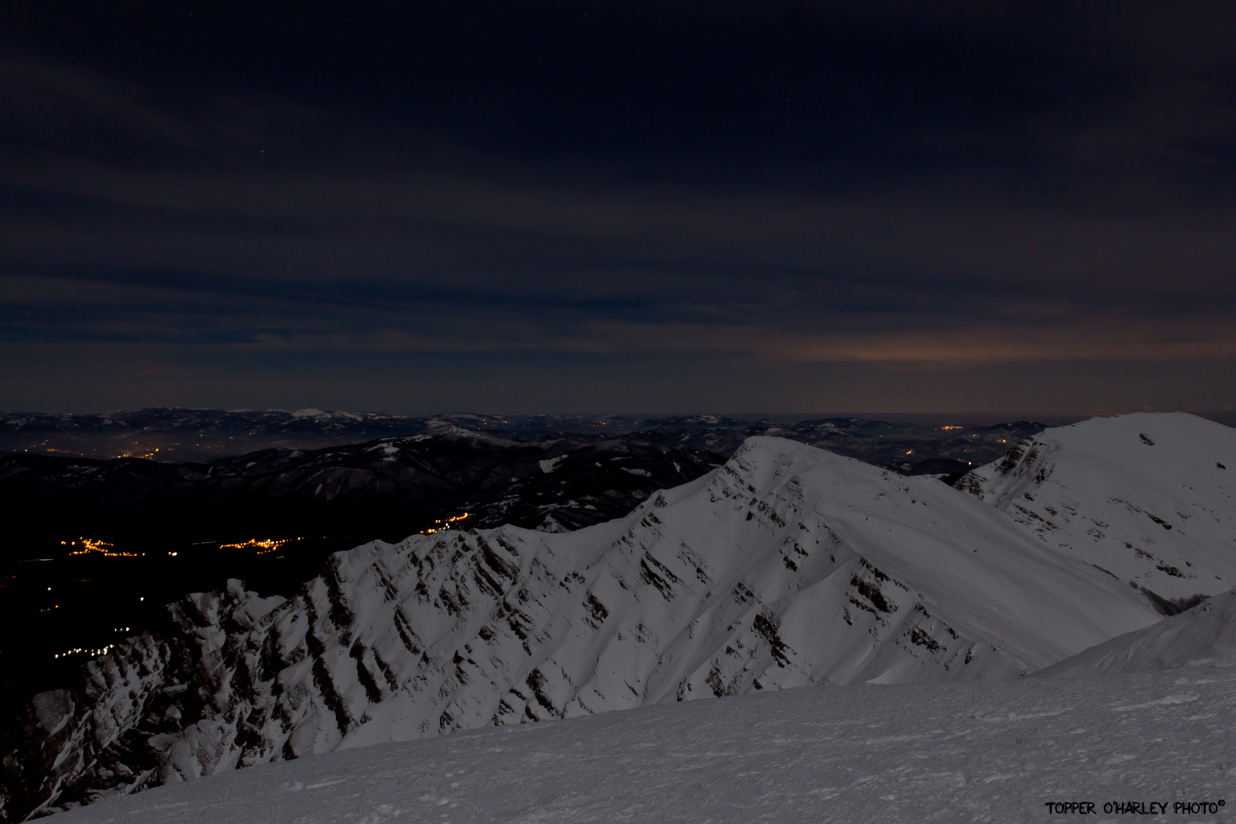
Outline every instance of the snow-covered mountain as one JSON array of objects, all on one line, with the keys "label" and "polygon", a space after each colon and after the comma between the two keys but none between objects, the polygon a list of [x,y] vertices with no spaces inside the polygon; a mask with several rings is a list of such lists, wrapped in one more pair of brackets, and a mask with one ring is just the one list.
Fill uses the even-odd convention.
[{"label": "snow-covered mountain", "polygon": [[[990,467],[970,487],[997,507],[930,477],[907,478],[785,439],[750,438],[726,465],[691,483],[655,494],[625,518],[560,535],[505,528],[410,537],[399,544],[372,543],[334,556],[324,573],[293,598],[261,598],[236,582],[224,592],[196,595],[172,606],[166,629],[128,642],[89,664],[85,690],[41,695],[29,714],[20,760],[6,761],[7,809],[21,812],[269,761],[480,727],[562,718],[645,705],[817,684],[938,682],[1000,679],[1039,669],[1161,618],[1148,598],[1068,543],[1050,541],[1001,509],[1002,492],[1027,456],[1013,457],[1007,472]],[[1067,438],[1051,453],[1056,472],[1030,475],[1039,487],[1097,459],[1122,473],[1115,479],[1093,470],[1075,516],[1094,521],[1086,506],[1118,496],[1143,508],[1186,483],[1202,489],[1189,460],[1167,475],[1159,453],[1121,439],[1127,420],[1095,421],[1082,458],[1075,459]],[[1176,442],[1194,448],[1190,418],[1135,423],[1162,452]],[[1188,531],[1176,546],[1184,563],[1199,564],[1219,532]],[[1228,451],[1232,432],[1221,427],[1210,447]],[[1216,510],[1220,526],[1231,523],[1231,507]],[[1212,500],[1199,494],[1198,513]]]},{"label": "snow-covered mountain", "polygon": [[1168,614],[1197,602],[1200,597],[1228,590],[1236,583],[1236,430],[1190,414],[1138,414],[1098,419],[1047,430],[1018,444],[1004,459],[967,475],[958,485],[1006,514],[1042,541],[1153,595],[1161,610]]},{"label": "snow-covered mountain", "polygon": [[[528,443],[442,426],[418,435],[316,450],[275,449],[200,463],[164,463],[135,459],[103,460],[27,454],[0,454],[0,518],[6,525],[6,540],[0,547],[0,623],[36,622],[37,631],[0,643],[0,719],[38,692],[64,684],[79,662],[52,658],[68,650],[101,648],[151,627],[162,605],[196,591],[222,589],[229,578],[240,578],[266,594],[290,595],[319,573],[328,554],[375,539],[398,540],[413,533],[450,526],[489,527],[510,524],[559,532],[623,516],[656,491],[692,480],[725,462],[721,456],[684,447],[656,445],[618,438],[581,443],[563,440]],[[125,560],[75,552],[82,536],[110,544]],[[284,547],[272,553],[250,542],[282,540]],[[53,559],[32,567],[32,558]]]},{"label": "snow-covered mountain", "polygon": [[1115,673],[1139,673],[1183,667],[1200,668],[1236,668],[1236,590],[1229,590],[1185,611],[1143,629],[1128,633],[1088,649],[1036,674],[1045,677],[1065,675],[1109,675]]}]

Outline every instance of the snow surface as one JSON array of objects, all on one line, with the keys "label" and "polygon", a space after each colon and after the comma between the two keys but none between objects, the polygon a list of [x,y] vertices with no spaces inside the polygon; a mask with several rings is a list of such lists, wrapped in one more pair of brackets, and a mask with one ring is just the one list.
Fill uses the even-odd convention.
[{"label": "snow surface", "polygon": [[1129,816],[1101,814],[1106,801],[1226,801],[1219,814],[1136,816],[1139,820],[1183,822],[1230,821],[1236,796],[1236,669],[1191,669],[1099,679],[1037,679],[977,684],[823,687],[646,708],[583,718],[363,748],[240,770],[200,781],[170,785],[54,816],[55,824],[301,824],[405,822],[808,822],[1019,822],[1078,821],[1078,816],[1054,816],[1043,806],[1046,801],[1092,801],[1099,815],[1080,820],[1119,822]]},{"label": "snow surface", "polygon": [[1236,589],[1216,596],[1195,607],[1142,630],[1129,633],[1093,647],[1041,672],[1043,676],[1143,672],[1181,666],[1219,666],[1236,667]]}]

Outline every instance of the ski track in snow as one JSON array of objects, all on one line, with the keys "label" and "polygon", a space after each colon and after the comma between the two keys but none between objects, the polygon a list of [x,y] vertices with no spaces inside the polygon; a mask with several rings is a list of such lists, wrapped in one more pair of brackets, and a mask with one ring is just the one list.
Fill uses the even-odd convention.
[{"label": "ski track in snow", "polygon": [[170,785],[53,816],[55,824],[259,824],[378,824],[388,822],[846,822],[1033,822],[1077,820],[1048,813],[1045,801],[1094,801],[1099,814],[1085,821],[1127,820],[1127,816],[1100,814],[1107,801],[1227,801],[1218,815],[1139,816],[1140,821],[1231,821],[1236,789],[1236,667],[1187,667],[1157,673],[975,684],[817,687],[664,706],[350,750],[236,771],[199,781]]}]

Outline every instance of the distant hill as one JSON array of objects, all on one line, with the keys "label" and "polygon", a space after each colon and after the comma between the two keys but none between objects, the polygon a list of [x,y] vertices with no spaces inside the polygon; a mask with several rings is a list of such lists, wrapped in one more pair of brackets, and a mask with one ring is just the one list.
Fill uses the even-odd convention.
[{"label": "distant hill", "polygon": [[1016,441],[1042,430],[1044,425],[1026,421],[985,426],[896,423],[847,417],[806,420],[790,425],[709,415],[659,417],[551,415],[509,416],[456,413],[418,417],[316,410],[228,411],[154,408],[125,412],[67,415],[12,413],[0,415],[0,451],[95,458],[140,458],[165,463],[198,462],[274,448],[308,450],[424,434],[447,426],[530,443],[567,439],[579,443],[624,437],[664,446],[683,446],[729,456],[747,437],[766,434],[790,438],[909,474],[959,473],[998,458]]}]

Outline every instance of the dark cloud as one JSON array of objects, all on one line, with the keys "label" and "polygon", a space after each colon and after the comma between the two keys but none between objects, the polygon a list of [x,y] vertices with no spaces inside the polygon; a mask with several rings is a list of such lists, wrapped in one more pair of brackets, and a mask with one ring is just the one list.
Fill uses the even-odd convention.
[{"label": "dark cloud", "polygon": [[0,350],[16,367],[0,398],[10,408],[87,408],[146,404],[328,406],[420,411],[462,406],[500,410],[992,410],[1056,412],[1235,406],[1236,306],[1236,52],[1229,48],[1234,14],[1226,4],[1039,6],[961,3],[942,15],[917,4],[449,4],[355,4],[343,10],[181,3],[159,7],[43,5],[0,12]]}]

